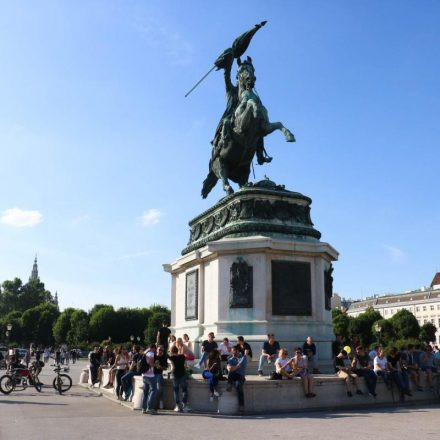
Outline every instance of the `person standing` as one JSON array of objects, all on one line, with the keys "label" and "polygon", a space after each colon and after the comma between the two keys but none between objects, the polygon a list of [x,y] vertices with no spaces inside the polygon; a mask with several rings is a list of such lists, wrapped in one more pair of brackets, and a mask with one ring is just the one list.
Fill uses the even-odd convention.
[{"label": "person standing", "polygon": [[[173,391],[175,403],[174,411],[177,412],[184,411],[182,412],[187,412],[192,411],[188,404],[188,390],[187,386],[186,377],[185,364],[186,360],[184,355],[178,353],[178,347],[171,347],[171,354],[169,358],[173,366]],[[182,390],[182,398],[180,402],[180,390]]]},{"label": "person standing", "polygon": [[154,372],[154,367],[156,346],[155,344],[151,344],[141,360],[140,364],[140,371],[143,377],[144,391],[142,410],[143,414],[148,414],[153,415],[157,414],[157,410],[155,408],[155,403],[157,391],[157,385],[156,378]]},{"label": "person standing", "polygon": [[265,363],[269,364],[277,359],[277,353],[279,352],[280,348],[279,342],[275,340],[275,335],[271,333],[267,335],[268,340],[264,342],[261,355],[259,360],[258,373],[259,376],[263,376],[263,368]]},{"label": "person standing", "polygon": [[122,378],[125,374],[127,369],[128,363],[128,357],[125,351],[122,346],[117,350],[114,364],[116,369],[116,373],[115,377],[116,381],[116,395],[118,400],[122,399],[123,386],[122,385]]},{"label": "person standing", "polygon": [[171,332],[169,328],[169,322],[164,320],[162,323],[162,327],[158,330],[156,337],[156,345],[159,346],[163,346],[166,354],[168,351],[168,343]]},{"label": "person standing", "polygon": [[97,383],[99,382],[98,378],[98,374],[101,363],[100,360],[101,354],[100,356],[99,348],[97,345],[92,352],[89,353],[89,366],[91,378],[92,387]]},{"label": "person standing", "polygon": [[156,408],[164,409],[163,397],[164,389],[164,383],[163,372],[168,369],[168,361],[167,354],[165,351],[163,346],[158,346],[157,349],[156,354],[154,358],[154,372],[156,380],[157,389],[156,402]]},{"label": "person standing", "polygon": [[237,345],[232,348],[232,355],[229,359],[227,364],[228,376],[228,385],[226,389],[228,392],[232,390],[232,386],[236,388],[238,395],[239,411],[244,413],[244,392],[243,388],[245,380],[245,375],[247,363],[247,354],[241,354],[241,347]]}]

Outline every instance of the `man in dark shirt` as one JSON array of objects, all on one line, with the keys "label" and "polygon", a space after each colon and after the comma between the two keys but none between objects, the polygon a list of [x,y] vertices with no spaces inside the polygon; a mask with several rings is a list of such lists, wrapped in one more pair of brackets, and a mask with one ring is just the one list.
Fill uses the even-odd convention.
[{"label": "man in dark shirt", "polygon": [[377,376],[374,372],[372,368],[372,363],[368,353],[366,353],[362,346],[358,346],[356,349],[356,353],[351,365],[352,367],[352,371],[359,376],[364,378],[368,391],[371,396],[376,397],[377,395],[375,391],[376,390]]},{"label": "man in dark shirt", "polygon": [[97,345],[92,353],[90,351],[89,358],[89,367],[91,376],[91,380],[92,386],[96,383],[99,382],[98,377],[99,368],[101,364],[101,356],[100,349]]},{"label": "man in dark shirt", "polygon": [[245,355],[250,359],[252,359],[252,350],[250,346],[247,342],[244,341],[244,337],[242,336],[238,336],[237,339],[237,345],[242,356]]},{"label": "man in dark shirt", "polygon": [[169,327],[169,323],[167,321],[163,321],[162,326],[157,332],[156,343],[157,346],[163,346],[166,354],[168,351],[168,340],[171,333],[171,330],[167,327]]},{"label": "man in dark shirt", "polygon": [[280,350],[280,345],[275,339],[275,335],[271,333],[267,335],[268,340],[264,342],[261,355],[259,360],[258,375],[263,377],[263,367],[265,363],[270,363],[275,361],[278,355],[278,351]]},{"label": "man in dark shirt", "polygon": [[409,390],[409,378],[402,363],[401,358],[401,354],[396,347],[391,347],[390,353],[387,357],[388,362],[389,366],[391,379],[395,382],[397,386],[400,391],[400,397],[402,401],[404,396],[405,395],[412,396]]},{"label": "man in dark shirt", "polygon": [[[174,346],[171,349],[171,355],[169,358],[173,365],[173,389],[174,393],[175,405],[174,411],[179,412],[183,410],[185,412],[189,412],[190,408],[187,403],[188,401],[188,392],[186,379],[185,362],[186,360],[183,354],[178,355],[178,348]],[[182,408],[180,405],[180,399],[179,394],[180,388],[182,391]]]},{"label": "man in dark shirt", "polygon": [[201,349],[202,353],[202,355],[200,359],[198,364],[196,366],[199,368],[206,368],[206,361],[211,351],[218,348],[217,342],[214,340],[215,336],[213,332],[208,333],[208,339],[203,341]]},{"label": "man in dark shirt", "polygon": [[156,354],[154,358],[154,374],[156,378],[157,387],[156,402],[156,408],[157,406],[162,410],[164,406],[163,401],[164,383],[163,372],[168,369],[167,355],[164,349],[165,347],[158,345]]},{"label": "man in dark shirt", "polygon": [[199,368],[206,368],[206,361],[208,358],[209,354],[214,348],[218,348],[217,344],[218,343],[214,341],[214,337],[215,337],[213,332],[209,332],[211,333],[208,333],[208,339],[205,339],[202,343],[202,357],[201,357],[199,362],[196,366]]}]

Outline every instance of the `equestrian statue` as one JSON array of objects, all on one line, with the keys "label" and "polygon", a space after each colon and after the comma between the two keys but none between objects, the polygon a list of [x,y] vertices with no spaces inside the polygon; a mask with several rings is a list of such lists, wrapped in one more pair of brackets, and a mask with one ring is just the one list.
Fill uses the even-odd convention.
[{"label": "equestrian statue", "polygon": [[[209,165],[209,172],[203,183],[201,194],[204,199],[214,187],[218,180],[222,180],[223,188],[228,195],[234,193],[229,181],[234,181],[241,187],[248,182],[251,164],[255,155],[257,156],[257,162],[261,165],[273,159],[267,155],[264,145],[264,137],[276,130],[280,130],[284,135],[287,142],[295,142],[294,135],[280,122],[270,122],[267,110],[263,105],[254,87],[256,79],[254,66],[249,56],[242,62],[241,57],[246,50],[253,36],[267,22],[263,21],[236,39],[231,48],[226,49],[216,60],[212,69],[189,91],[187,95],[215,68],[224,70],[224,76],[227,99],[227,107],[217,127],[212,144],[212,153]],[[231,78],[231,72],[234,59],[237,59],[237,85],[233,85]]]}]

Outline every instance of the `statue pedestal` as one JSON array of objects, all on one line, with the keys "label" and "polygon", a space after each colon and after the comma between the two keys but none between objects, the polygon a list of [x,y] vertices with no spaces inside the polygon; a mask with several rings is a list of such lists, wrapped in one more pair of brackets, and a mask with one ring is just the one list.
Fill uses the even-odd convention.
[{"label": "statue pedestal", "polygon": [[310,217],[310,199],[300,194],[287,191],[271,182],[263,182],[264,187],[249,186],[223,199],[212,208],[190,222],[191,230],[190,242],[177,262],[163,266],[172,276],[172,323],[173,333],[180,337],[186,332],[194,343],[196,353],[209,332],[215,332],[217,342],[226,336],[235,343],[236,335],[243,335],[254,351],[254,360],[258,360],[267,333],[274,333],[281,346],[288,348],[290,355],[296,346],[302,346],[307,336],[312,336],[317,346],[319,367],[323,371],[331,369],[331,342],[334,338],[330,308],[331,286],[331,262],[337,260],[338,252],[328,244],[319,241],[320,233],[314,229]]}]

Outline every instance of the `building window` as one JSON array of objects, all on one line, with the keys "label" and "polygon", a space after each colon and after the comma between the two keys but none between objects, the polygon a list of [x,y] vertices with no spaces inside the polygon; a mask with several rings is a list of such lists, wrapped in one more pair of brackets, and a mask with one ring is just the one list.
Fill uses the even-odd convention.
[{"label": "building window", "polygon": [[426,311],[426,306],[423,306],[423,311]]},{"label": "building window", "polygon": [[420,307],[416,307],[416,312],[419,312],[420,311]]},{"label": "building window", "polygon": [[434,305],[431,305],[430,308],[431,311],[435,310],[434,309]]},{"label": "building window", "polygon": [[440,329],[440,317],[438,320],[438,325]]},{"label": "building window", "polygon": [[388,310],[385,310],[384,314],[385,313],[386,316],[388,314]]},{"label": "building window", "polygon": [[431,323],[434,324],[435,323],[434,319],[431,319]]},{"label": "building window", "polygon": [[440,310],[440,305],[437,305],[437,310]]}]

